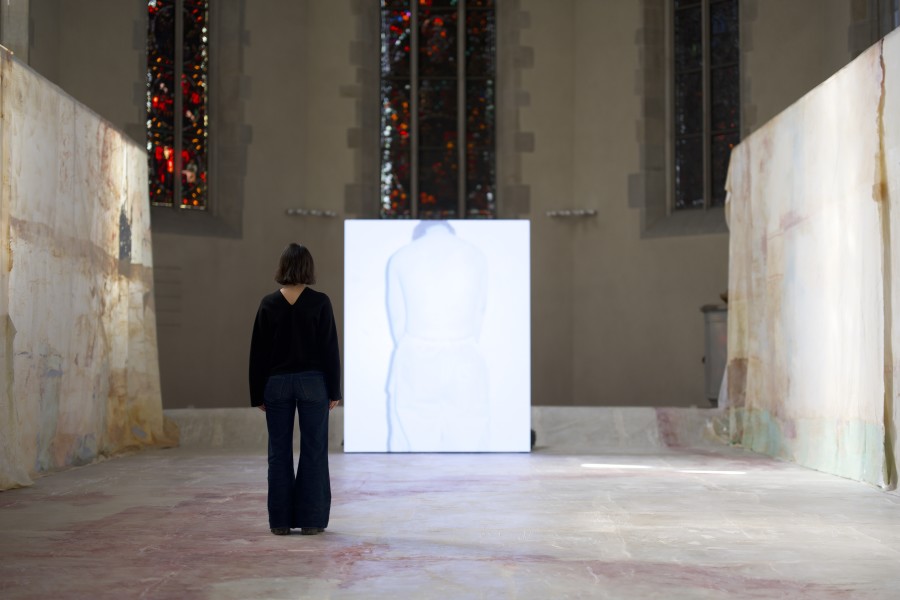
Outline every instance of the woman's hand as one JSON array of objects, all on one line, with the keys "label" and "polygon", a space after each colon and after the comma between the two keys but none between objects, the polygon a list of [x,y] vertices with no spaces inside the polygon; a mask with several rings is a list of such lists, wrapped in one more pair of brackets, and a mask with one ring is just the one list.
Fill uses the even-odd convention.
[{"label": "woman's hand", "polygon": [[340,400],[330,400],[329,405],[329,411],[333,410],[338,404],[339,404]]}]

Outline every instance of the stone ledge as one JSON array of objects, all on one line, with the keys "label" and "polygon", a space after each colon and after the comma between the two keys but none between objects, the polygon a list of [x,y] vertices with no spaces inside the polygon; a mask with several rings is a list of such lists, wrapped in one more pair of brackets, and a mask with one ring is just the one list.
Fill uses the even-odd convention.
[{"label": "stone ledge", "polygon": [[[532,424],[537,440],[535,451],[554,453],[615,453],[723,447],[728,436],[722,431],[728,418],[724,410],[689,408],[532,406]],[[179,425],[181,446],[189,448],[228,449],[240,450],[255,449],[264,454],[267,442],[264,414],[254,408],[218,408],[214,409],[171,409],[164,412]],[[329,451],[341,453],[343,442],[343,407],[338,407],[330,414]],[[299,436],[295,428],[295,447]]]}]

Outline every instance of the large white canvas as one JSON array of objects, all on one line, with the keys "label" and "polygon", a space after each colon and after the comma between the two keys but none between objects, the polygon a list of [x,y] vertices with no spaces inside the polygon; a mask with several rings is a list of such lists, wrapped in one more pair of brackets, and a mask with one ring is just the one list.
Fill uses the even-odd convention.
[{"label": "large white canvas", "polygon": [[530,246],[528,221],[439,221],[349,220],[345,222],[344,371],[345,411],[344,449],[349,452],[527,452],[530,448]]}]

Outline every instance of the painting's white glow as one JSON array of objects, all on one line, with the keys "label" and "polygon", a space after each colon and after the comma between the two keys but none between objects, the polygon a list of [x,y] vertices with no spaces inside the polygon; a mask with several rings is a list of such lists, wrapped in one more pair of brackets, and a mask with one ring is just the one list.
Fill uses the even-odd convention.
[{"label": "painting's white glow", "polygon": [[645,465],[619,464],[593,463],[585,463],[580,466],[584,468],[595,469],[622,470],[641,470],[658,469],[666,471],[677,471],[678,473],[693,474],[708,474],[731,475],[743,475],[747,473],[743,471],[719,470],[683,469],[675,469],[663,467],[656,467]]},{"label": "painting's white glow", "polygon": [[639,470],[644,470],[654,468],[650,466],[640,465],[617,464],[587,463],[580,465],[585,468],[602,469]]},{"label": "painting's white glow", "polygon": [[685,469],[687,470],[679,470],[678,472],[682,473],[691,474],[708,474],[731,475],[743,475],[747,473],[743,471],[710,470]]},{"label": "painting's white glow", "polygon": [[528,451],[530,446],[530,326],[529,225],[528,221],[462,221],[350,220],[345,222],[345,314],[344,318],[345,450],[351,452],[480,452]]}]

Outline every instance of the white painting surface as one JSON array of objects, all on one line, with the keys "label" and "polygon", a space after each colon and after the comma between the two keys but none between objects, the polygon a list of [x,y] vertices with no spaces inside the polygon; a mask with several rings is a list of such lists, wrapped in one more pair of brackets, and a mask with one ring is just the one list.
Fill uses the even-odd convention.
[{"label": "white painting surface", "polygon": [[350,221],[345,222],[345,315],[344,320],[345,450],[349,452],[494,452],[529,451],[530,441],[530,328],[529,223],[525,221]]}]

